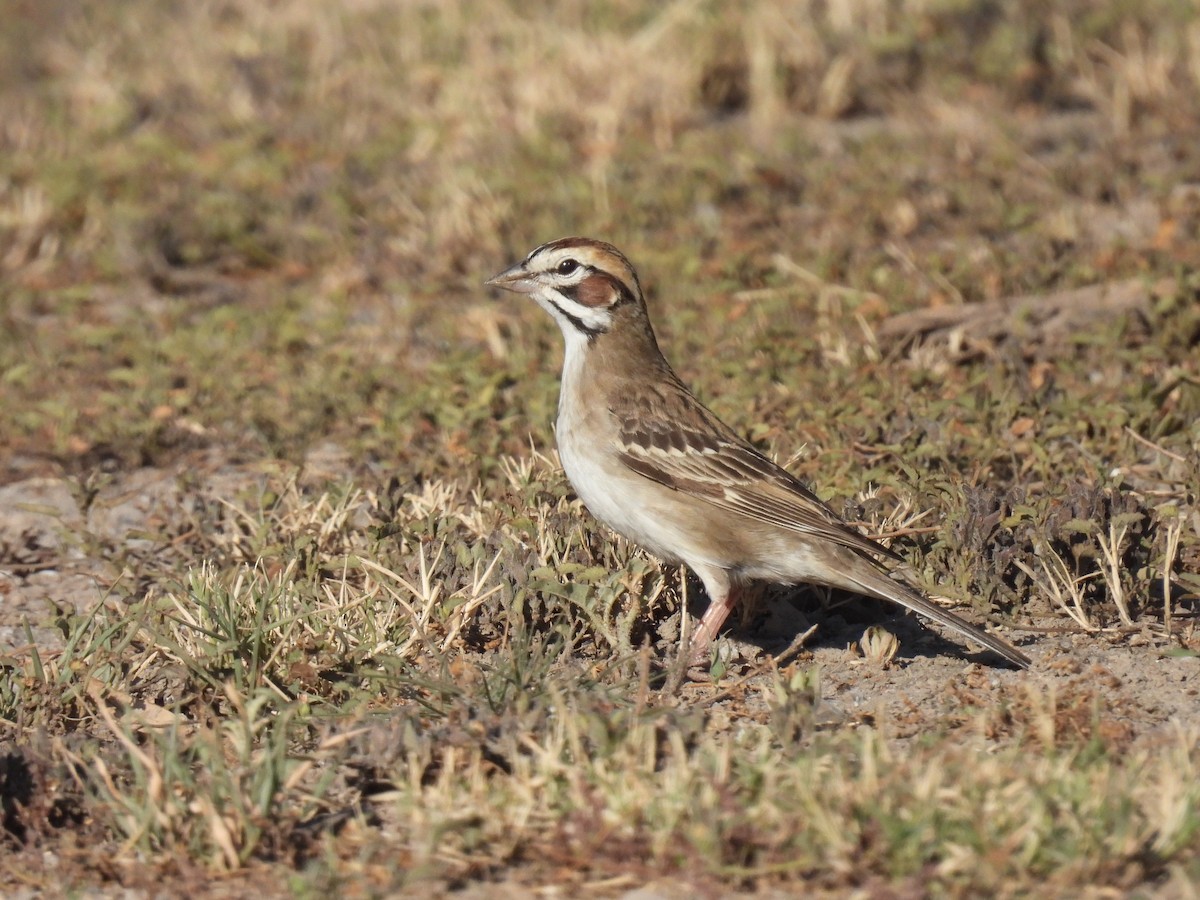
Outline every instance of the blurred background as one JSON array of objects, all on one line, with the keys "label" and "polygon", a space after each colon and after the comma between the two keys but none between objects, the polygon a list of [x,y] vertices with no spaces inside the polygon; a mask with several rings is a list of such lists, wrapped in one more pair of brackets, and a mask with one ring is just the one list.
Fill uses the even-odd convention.
[{"label": "blurred background", "polygon": [[[1046,291],[1135,275],[1168,277],[1200,258],[1200,23],[1193,2],[1081,0],[1058,4],[950,0],[712,3],[313,2],[4,2],[0,49],[0,480],[42,472],[152,464],[217,443],[233,454],[298,456],[325,435],[380,458],[416,447],[442,458],[519,449],[548,430],[558,336],[529,309],[488,299],[480,281],[548,239],[578,232],[617,242],[639,266],[671,357],[705,389],[719,369],[762,368],[761,388],[800,359],[839,359],[837,347],[804,347],[822,299],[869,323],[895,311]],[[795,354],[777,348],[776,326],[799,338]],[[512,394],[508,383],[528,377],[541,387]],[[728,317],[750,313],[746,327],[729,328]]]}]

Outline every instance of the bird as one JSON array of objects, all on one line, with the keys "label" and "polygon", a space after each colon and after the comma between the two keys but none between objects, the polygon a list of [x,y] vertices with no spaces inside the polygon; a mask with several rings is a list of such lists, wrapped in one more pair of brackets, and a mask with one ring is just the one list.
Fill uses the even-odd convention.
[{"label": "bird", "polygon": [[903,558],[848,525],[796,477],[757,450],[703,405],[679,378],[659,348],[638,276],[628,258],[612,244],[584,237],[564,237],[541,245],[515,264],[486,281],[486,285],[529,297],[557,321],[565,342],[555,431],[561,465],[576,494],[594,517],[666,563],[687,565],[702,581],[710,601],[690,641],[691,664],[702,665],[711,657],[711,644],[744,593],[753,583],[814,584],[885,600],[911,610],[983,646],[1017,667],[1028,668],[1032,659],[1011,644],[969,623],[890,575],[880,559],[896,562]]}]

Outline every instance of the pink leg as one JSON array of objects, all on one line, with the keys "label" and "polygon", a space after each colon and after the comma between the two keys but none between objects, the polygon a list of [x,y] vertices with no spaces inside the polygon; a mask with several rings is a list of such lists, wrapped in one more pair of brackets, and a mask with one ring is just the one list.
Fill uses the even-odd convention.
[{"label": "pink leg", "polygon": [[740,590],[734,585],[725,586],[723,596],[710,590],[710,604],[702,618],[692,638],[691,647],[691,664],[708,664],[708,648],[727,619],[740,596]]}]

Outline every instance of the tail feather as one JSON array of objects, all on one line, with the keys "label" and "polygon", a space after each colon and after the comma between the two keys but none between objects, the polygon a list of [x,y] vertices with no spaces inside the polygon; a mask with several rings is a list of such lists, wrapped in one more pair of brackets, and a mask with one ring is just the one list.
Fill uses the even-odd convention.
[{"label": "tail feather", "polygon": [[863,594],[894,602],[932,620],[989,649],[1020,668],[1029,668],[1032,663],[1031,658],[1006,641],[990,634],[929,600],[914,589],[892,579],[868,560],[862,561],[871,567],[870,574],[860,571],[844,574]]}]

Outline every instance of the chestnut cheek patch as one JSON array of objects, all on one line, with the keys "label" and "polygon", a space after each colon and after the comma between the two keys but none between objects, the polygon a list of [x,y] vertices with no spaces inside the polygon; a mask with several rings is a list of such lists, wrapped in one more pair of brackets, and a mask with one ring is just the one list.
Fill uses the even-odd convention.
[{"label": "chestnut cheek patch", "polygon": [[585,307],[592,308],[602,308],[612,305],[619,296],[619,292],[608,277],[598,274],[594,274],[583,280],[576,288],[574,300]]}]

